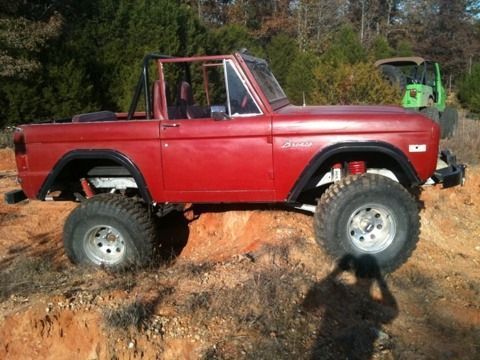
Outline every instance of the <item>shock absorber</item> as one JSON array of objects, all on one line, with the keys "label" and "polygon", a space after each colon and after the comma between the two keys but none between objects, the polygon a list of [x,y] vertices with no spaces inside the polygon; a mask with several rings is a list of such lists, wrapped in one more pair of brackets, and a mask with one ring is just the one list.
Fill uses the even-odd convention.
[{"label": "shock absorber", "polygon": [[90,184],[86,178],[81,178],[80,181],[81,185],[87,199],[93,197],[95,194]]},{"label": "shock absorber", "polygon": [[352,161],[348,163],[348,171],[350,175],[364,174],[366,171],[366,166],[365,161]]}]

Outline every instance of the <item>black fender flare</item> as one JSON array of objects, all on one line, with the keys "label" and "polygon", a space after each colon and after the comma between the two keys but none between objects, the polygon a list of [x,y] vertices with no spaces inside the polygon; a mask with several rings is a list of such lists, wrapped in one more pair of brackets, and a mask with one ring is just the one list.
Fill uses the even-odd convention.
[{"label": "black fender flare", "polygon": [[399,149],[388,143],[377,141],[369,141],[365,142],[349,142],[333,144],[325,148],[314,156],[305,168],[288,195],[287,202],[296,202],[298,197],[313,175],[327,160],[333,156],[344,153],[359,152],[363,152],[380,153],[388,156],[398,163],[408,180],[411,186],[419,185],[421,182],[413,166],[406,155]]},{"label": "black fender flare", "polygon": [[144,178],[139,169],[132,160],[122,153],[115,150],[107,149],[98,149],[93,150],[74,150],[67,153],[60,158],[51,171],[45,180],[37,195],[37,199],[44,200],[49,190],[58,176],[67,165],[72,161],[77,160],[100,159],[111,160],[126,168],[130,173],[138,185],[138,189],[144,201],[148,204],[152,204],[152,198]]}]

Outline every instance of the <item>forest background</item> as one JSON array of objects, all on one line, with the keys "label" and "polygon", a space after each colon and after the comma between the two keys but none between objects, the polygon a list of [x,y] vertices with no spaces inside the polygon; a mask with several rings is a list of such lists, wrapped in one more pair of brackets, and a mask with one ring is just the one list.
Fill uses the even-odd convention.
[{"label": "forest background", "polygon": [[462,0],[293,0],[193,0],[189,1],[159,0],[35,0],[0,0],[0,129],[20,123],[71,116],[76,113],[104,110],[124,111],[128,108],[139,73],[143,55],[152,52],[178,56],[229,53],[245,47],[253,54],[269,61],[275,75],[294,104],[332,104],[399,103],[399,94],[384,81],[373,65],[374,60],[385,57],[419,55],[441,63],[444,83],[472,113],[480,113],[480,1]]}]

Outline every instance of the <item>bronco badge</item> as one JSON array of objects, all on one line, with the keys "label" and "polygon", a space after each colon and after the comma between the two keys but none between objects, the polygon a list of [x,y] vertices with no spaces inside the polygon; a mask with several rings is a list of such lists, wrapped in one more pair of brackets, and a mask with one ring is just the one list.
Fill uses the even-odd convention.
[{"label": "bronco badge", "polygon": [[289,140],[288,140],[280,147],[283,148],[307,148],[312,147],[313,143],[308,141],[303,141],[297,142]]}]

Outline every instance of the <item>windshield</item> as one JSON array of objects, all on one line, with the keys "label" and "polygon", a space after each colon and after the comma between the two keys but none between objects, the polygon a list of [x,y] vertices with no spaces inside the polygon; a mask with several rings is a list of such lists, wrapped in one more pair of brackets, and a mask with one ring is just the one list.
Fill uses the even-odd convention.
[{"label": "windshield", "polygon": [[252,74],[271,104],[279,100],[285,99],[286,95],[281,87],[270,70],[266,61],[262,59],[257,58],[242,54],[242,56]]}]

